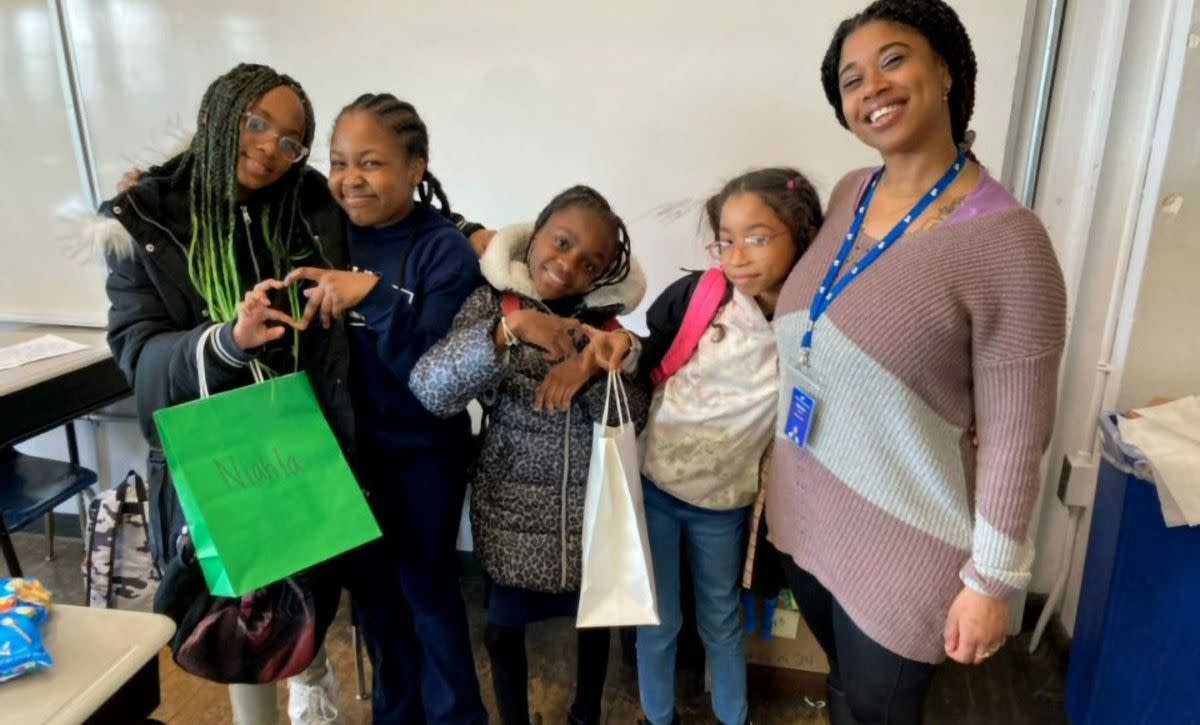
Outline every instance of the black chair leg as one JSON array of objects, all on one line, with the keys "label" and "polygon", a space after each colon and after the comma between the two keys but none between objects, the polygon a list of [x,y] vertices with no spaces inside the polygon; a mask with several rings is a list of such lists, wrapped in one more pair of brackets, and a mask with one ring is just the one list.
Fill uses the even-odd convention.
[{"label": "black chair leg", "polygon": [[73,420],[64,425],[70,463],[74,466],[80,466],[75,426]]},{"label": "black chair leg", "polygon": [[47,550],[46,561],[51,563],[55,558],[55,526],[54,511],[46,512],[46,518],[45,522]]},{"label": "black chair leg", "polygon": [[19,562],[7,527],[1,516],[0,519],[0,549],[2,549],[7,568],[11,577],[19,577],[23,576],[22,570]]}]

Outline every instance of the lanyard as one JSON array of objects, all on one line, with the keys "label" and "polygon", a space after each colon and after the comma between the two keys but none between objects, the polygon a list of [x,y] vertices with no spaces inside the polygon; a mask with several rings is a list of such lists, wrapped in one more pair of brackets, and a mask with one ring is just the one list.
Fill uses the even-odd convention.
[{"label": "lanyard", "polygon": [[934,200],[946,190],[958,176],[966,162],[966,152],[961,150],[954,163],[939,180],[893,228],[862,260],[839,279],[839,273],[849,257],[864,222],[870,204],[883,172],[882,168],[875,172],[859,206],[851,227],[821,286],[817,290],[810,308],[808,323],[801,342],[801,363],[807,366],[812,346],[814,325],[836,298],[906,232],[912,221],[920,216]]}]

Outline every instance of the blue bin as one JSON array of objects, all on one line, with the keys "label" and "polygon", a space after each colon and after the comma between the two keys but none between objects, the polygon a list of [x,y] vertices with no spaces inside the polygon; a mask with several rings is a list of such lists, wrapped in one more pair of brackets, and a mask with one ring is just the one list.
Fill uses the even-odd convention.
[{"label": "blue bin", "polygon": [[1066,697],[1067,713],[1073,725],[1108,723],[1200,723],[1200,527],[1166,528],[1150,469],[1139,452],[1121,441],[1114,415],[1104,415],[1101,421],[1105,451],[1099,473],[1076,625],[1071,650]]}]

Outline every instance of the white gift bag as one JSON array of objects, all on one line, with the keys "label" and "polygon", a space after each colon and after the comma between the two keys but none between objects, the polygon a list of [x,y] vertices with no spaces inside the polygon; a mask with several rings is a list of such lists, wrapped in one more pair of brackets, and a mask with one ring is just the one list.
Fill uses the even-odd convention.
[{"label": "white gift bag", "polygon": [[[643,502],[636,433],[619,373],[613,372],[608,376],[606,400],[602,422],[595,424],[585,504],[582,537],[582,581],[577,621],[577,627],[610,627],[660,624]],[[617,427],[607,427],[610,402],[616,406],[619,422]]]}]

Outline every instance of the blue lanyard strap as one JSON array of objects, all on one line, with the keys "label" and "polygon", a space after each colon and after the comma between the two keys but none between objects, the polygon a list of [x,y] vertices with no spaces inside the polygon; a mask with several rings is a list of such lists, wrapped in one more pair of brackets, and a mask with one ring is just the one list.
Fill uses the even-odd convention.
[{"label": "blue lanyard strap", "polygon": [[966,162],[966,151],[960,151],[954,163],[939,180],[892,229],[860,262],[839,278],[839,274],[848,259],[861,230],[868,210],[884,169],[880,169],[874,173],[839,252],[816,293],[810,307],[809,320],[801,342],[801,362],[807,364],[812,345],[814,325],[839,295],[906,232],[912,221],[920,216],[936,198],[944,192],[958,176]]}]

